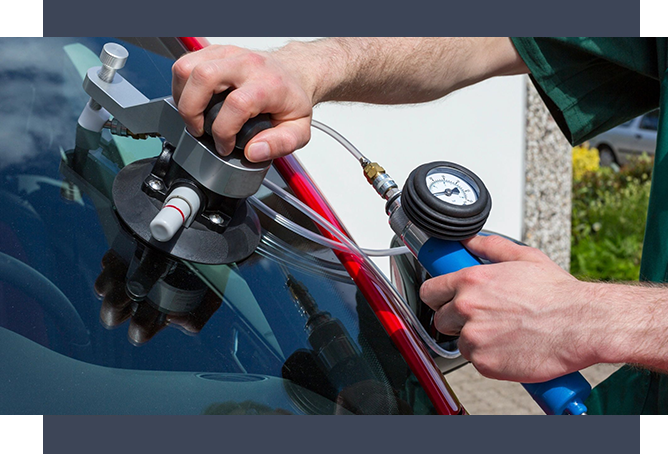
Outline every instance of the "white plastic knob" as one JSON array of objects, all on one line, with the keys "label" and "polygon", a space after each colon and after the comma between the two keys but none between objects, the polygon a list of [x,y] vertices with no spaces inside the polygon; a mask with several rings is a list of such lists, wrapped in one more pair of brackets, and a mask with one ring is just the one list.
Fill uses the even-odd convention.
[{"label": "white plastic knob", "polygon": [[91,107],[90,102],[87,102],[78,120],[78,124],[85,129],[94,132],[101,132],[105,123],[110,117],[110,113],[103,108],[95,110]]},{"label": "white plastic knob", "polygon": [[150,227],[152,237],[161,242],[166,242],[171,240],[182,227],[190,224],[191,218],[197,215],[200,205],[200,201],[199,197],[195,191],[185,186],[182,186],[175,189],[168,195],[162,208],[151,222]]}]

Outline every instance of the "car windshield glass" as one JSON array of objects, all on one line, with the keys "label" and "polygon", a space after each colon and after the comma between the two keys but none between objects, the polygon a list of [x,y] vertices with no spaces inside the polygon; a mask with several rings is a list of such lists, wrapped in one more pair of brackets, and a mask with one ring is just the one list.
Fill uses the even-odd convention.
[{"label": "car windshield glass", "polygon": [[[81,83],[89,67],[96,66],[105,39],[0,39],[0,306],[1,412],[42,414],[163,413],[429,414],[436,411],[358,288],[332,251],[305,240],[261,215],[262,243],[249,258],[230,265],[200,265],[171,259],[137,242],[117,218],[111,194],[115,175],[128,164],[157,156],[164,146],[160,137],[140,140],[104,133],[90,138],[77,125],[77,119],[88,99]],[[169,95],[173,60],[124,42],[131,55],[121,74],[149,98]],[[309,220],[264,189],[256,195],[280,213],[315,231]],[[273,168],[267,177],[285,188],[285,182]]]}]

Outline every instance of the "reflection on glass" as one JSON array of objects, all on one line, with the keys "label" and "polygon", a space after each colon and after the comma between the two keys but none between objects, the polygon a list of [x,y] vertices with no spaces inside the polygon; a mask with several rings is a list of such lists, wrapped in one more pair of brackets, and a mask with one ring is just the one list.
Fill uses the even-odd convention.
[{"label": "reflection on glass", "polygon": [[[114,178],[119,169],[135,160],[158,155],[162,144],[156,137],[141,141],[111,136],[107,130],[95,138],[76,131],[76,120],[87,98],[81,87],[82,75],[107,39],[0,40],[0,216],[0,252],[25,265],[24,270],[48,288],[57,288],[59,298],[44,298],[17,285],[0,272],[0,383],[4,384],[0,413],[254,413],[337,414],[360,413],[434,413],[434,408],[356,285],[332,252],[298,237],[261,216],[264,238],[250,258],[230,265],[206,266],[168,259],[139,244],[118,221],[110,195]],[[131,56],[121,73],[150,98],[169,94],[171,60],[127,44]],[[269,193],[261,191],[257,197],[302,225],[316,229],[307,219]],[[285,188],[285,183],[273,169],[268,177]],[[87,346],[76,345],[83,332]]]},{"label": "reflection on glass", "polygon": [[198,334],[221,304],[221,299],[213,292],[185,266],[147,248],[140,247],[129,265],[112,249],[102,259],[102,271],[95,283],[95,290],[102,299],[100,310],[100,322],[109,329],[115,328],[130,320],[128,328],[128,340],[137,346],[149,341],[160,331],[169,325],[182,329],[187,334]]}]

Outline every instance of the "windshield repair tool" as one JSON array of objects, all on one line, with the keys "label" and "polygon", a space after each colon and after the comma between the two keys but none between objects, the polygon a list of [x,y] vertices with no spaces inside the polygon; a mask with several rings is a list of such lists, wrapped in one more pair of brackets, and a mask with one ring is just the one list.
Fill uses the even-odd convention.
[{"label": "windshield repair tool", "polygon": [[[432,276],[438,276],[481,264],[480,260],[471,255],[459,241],[475,236],[482,228],[491,210],[491,196],[480,178],[465,167],[449,162],[441,161],[423,164],[412,171],[401,192],[393,180],[378,163],[372,163],[362,156],[359,159],[365,175],[380,196],[387,200],[386,210],[391,228]],[[532,397],[547,414],[566,414],[579,415],[586,414],[587,409],[584,403],[592,388],[579,372],[575,372],[543,383],[522,384]]]},{"label": "windshield repair tool", "polygon": [[[91,97],[79,119],[79,126],[92,134],[81,134],[81,142],[92,142],[105,126],[114,134],[140,139],[158,136],[164,139],[162,153],[156,158],[137,161],[124,167],[115,178],[112,191],[114,205],[120,219],[143,242],[174,257],[203,264],[231,263],[248,257],[260,243],[260,228],[258,219],[246,200],[258,190],[272,162],[252,163],[244,157],[243,148],[254,135],[272,126],[268,115],[260,115],[248,121],[237,136],[235,150],[225,158],[216,154],[210,126],[229,91],[214,96],[205,112],[205,135],[196,138],[189,133],[171,97],[150,100],[115,71],[123,67],[128,55],[122,46],[108,42],[99,57],[104,65],[88,69],[83,86]],[[434,276],[481,264],[458,242],[478,233],[486,220],[491,206],[491,199],[480,179],[465,168],[446,162],[426,164],[414,170],[405,185],[402,206],[401,191],[381,166],[368,160],[349,142],[334,130],[314,120],[312,126],[325,132],[341,143],[361,164],[367,179],[387,202],[386,208],[392,228],[430,274]],[[547,382],[523,385],[547,414],[587,414],[583,403],[591,388],[579,373],[573,373]],[[291,195],[269,181],[265,185],[305,213],[343,243],[335,248],[363,255],[362,250],[345,235]],[[437,353],[445,358],[458,356],[459,352],[444,351],[426,332],[413,312],[405,308],[404,314],[426,343]],[[377,255],[404,253],[403,248],[392,248]],[[299,233],[291,221],[286,225]]]},{"label": "windshield repair tool", "polygon": [[248,257],[258,246],[260,239],[260,225],[256,214],[245,201],[258,190],[272,162],[252,163],[246,159],[243,152],[245,145],[258,133],[272,126],[268,115],[263,114],[249,120],[238,134],[234,151],[226,157],[216,153],[211,131],[212,124],[229,91],[215,95],[205,110],[205,135],[196,138],[188,132],[171,96],[150,100],[115,71],[124,67],[129,52],[116,43],[106,43],[100,57],[103,66],[89,68],[82,85],[91,98],[79,118],[79,127],[98,134],[105,126],[114,134],[141,139],[158,136],[164,138],[162,152],[158,157],[136,161],[122,168],[114,180],[112,192],[114,204],[119,217],[136,236],[153,247],[174,257],[202,264],[219,264],[236,262]]}]

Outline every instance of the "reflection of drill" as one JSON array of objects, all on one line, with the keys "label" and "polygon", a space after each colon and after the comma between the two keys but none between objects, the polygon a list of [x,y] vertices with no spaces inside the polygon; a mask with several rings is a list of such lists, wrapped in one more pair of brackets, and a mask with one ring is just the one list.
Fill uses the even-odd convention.
[{"label": "reflection of drill", "polygon": [[303,284],[289,275],[286,284],[301,313],[307,318],[305,329],[308,334],[308,339],[320,369],[328,376],[329,380],[336,388],[341,389],[353,383],[372,377],[364,362],[359,360],[360,354],[355,344],[340,321],[334,318],[327,312],[320,311],[313,298]]},{"label": "reflection of drill", "polygon": [[[357,414],[393,414],[402,412],[400,403],[391,387],[384,380],[378,380],[342,323],[326,312],[320,310],[305,286],[288,273],[286,284],[301,314],[307,319],[305,327],[312,350],[301,349],[294,352],[286,361],[283,368],[283,376],[294,383],[329,399],[337,404],[336,413],[340,409]],[[296,391],[292,390],[295,400],[308,407],[315,405],[306,395],[298,396]],[[323,412],[320,408],[316,413]]]}]

